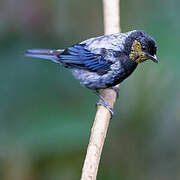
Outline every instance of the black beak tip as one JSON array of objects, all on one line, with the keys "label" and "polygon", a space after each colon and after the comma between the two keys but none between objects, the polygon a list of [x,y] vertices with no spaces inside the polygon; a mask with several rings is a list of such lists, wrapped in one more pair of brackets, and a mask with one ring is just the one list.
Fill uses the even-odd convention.
[{"label": "black beak tip", "polygon": [[156,63],[158,64],[159,62],[157,59],[152,61]]},{"label": "black beak tip", "polygon": [[157,58],[155,54],[154,56],[151,56],[150,58],[153,62],[158,63],[159,63]]}]

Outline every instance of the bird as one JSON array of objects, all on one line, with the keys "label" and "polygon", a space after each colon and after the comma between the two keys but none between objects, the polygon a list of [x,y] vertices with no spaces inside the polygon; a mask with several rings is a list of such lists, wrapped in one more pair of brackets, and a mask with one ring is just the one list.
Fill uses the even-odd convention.
[{"label": "bird", "polygon": [[118,94],[118,89],[115,85],[119,84],[132,74],[139,64],[147,60],[151,60],[156,63],[158,63],[158,60],[156,56],[157,50],[157,44],[154,38],[149,35],[143,30],[134,30],[128,32],[122,33],[110,34],[91,38],[75,44],[67,48],[54,50],[48,49],[29,49],[25,52],[24,56],[30,57],[39,58],[50,60],[57,63],[62,66],[70,70],[76,79],[79,80],[81,85],[86,87],[92,90],[101,100],[97,105],[102,105],[106,107],[110,112],[112,117],[114,114],[114,112],[110,106],[101,95],[100,92],[101,89],[110,88],[114,88]]}]

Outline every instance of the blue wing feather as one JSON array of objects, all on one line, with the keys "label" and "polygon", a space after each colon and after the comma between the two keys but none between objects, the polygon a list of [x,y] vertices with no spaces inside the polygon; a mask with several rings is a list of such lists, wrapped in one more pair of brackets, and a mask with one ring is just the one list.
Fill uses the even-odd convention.
[{"label": "blue wing feather", "polygon": [[109,62],[102,57],[102,55],[91,53],[89,50],[85,49],[84,45],[76,44],[78,45],[75,45],[66,49],[63,53],[59,55],[60,61],[61,61],[67,65],[71,66],[69,67],[83,68],[87,69],[91,71],[100,71],[105,73],[109,70],[111,65],[112,65],[112,62]]}]

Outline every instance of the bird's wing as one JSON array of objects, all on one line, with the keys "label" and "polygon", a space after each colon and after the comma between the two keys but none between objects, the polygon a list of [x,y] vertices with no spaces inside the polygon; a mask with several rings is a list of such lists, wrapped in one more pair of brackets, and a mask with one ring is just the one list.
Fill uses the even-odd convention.
[{"label": "bird's wing", "polygon": [[68,66],[66,67],[73,67],[87,69],[87,70],[96,72],[103,73],[103,74],[107,72],[112,64],[112,62],[110,61],[105,60],[102,55],[93,53],[86,49],[84,44],[77,44],[75,45],[70,47],[66,49],[65,50],[63,53],[58,56],[60,58],[59,61],[64,64]]}]

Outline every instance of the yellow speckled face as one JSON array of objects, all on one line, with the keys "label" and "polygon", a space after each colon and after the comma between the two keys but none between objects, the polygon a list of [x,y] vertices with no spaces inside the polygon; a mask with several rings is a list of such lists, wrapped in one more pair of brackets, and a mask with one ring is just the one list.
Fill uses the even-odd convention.
[{"label": "yellow speckled face", "polygon": [[146,56],[146,53],[142,51],[142,47],[139,41],[135,40],[132,45],[130,54],[129,55],[130,59],[136,62],[136,63],[140,63],[145,61],[149,58]]}]

